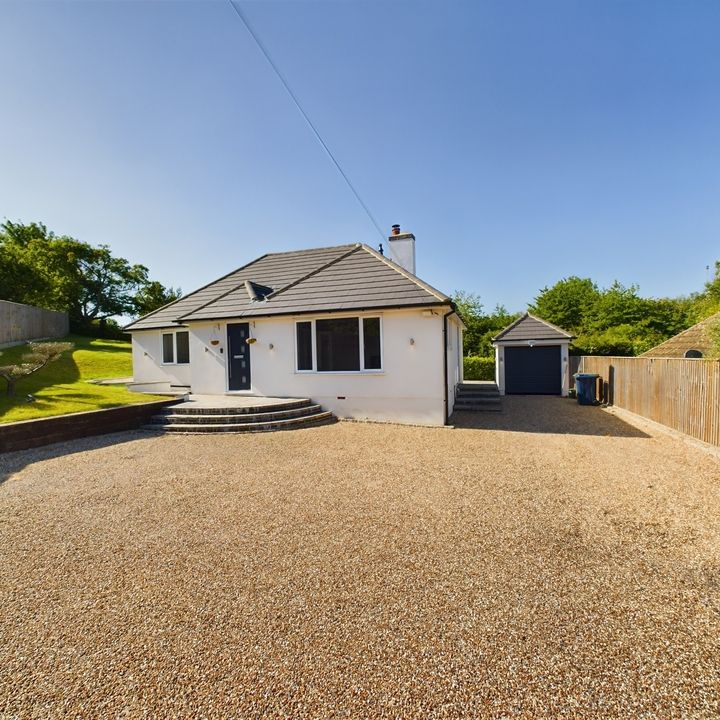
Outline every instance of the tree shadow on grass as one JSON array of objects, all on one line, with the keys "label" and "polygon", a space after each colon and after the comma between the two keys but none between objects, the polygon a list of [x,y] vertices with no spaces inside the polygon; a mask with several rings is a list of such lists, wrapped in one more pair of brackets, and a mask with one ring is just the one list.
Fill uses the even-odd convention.
[{"label": "tree shadow on grass", "polygon": [[550,396],[518,396],[502,397],[502,412],[471,412],[461,411],[453,414],[450,421],[456,428],[506,431],[514,432],[644,438],[650,438],[648,434],[597,407],[591,406],[581,406],[573,399]]}]

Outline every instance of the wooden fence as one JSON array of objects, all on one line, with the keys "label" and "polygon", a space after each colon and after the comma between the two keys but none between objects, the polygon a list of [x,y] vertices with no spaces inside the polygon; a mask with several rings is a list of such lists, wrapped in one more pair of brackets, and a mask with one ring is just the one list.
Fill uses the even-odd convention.
[{"label": "wooden fence", "polygon": [[0,347],[38,339],[53,338],[65,337],[69,331],[68,313],[48,310],[4,300],[0,300]]},{"label": "wooden fence", "polygon": [[596,373],[602,377],[604,390],[604,401],[677,430],[702,441],[720,446],[720,362],[697,359],[610,357],[583,356],[581,366],[581,372]]}]

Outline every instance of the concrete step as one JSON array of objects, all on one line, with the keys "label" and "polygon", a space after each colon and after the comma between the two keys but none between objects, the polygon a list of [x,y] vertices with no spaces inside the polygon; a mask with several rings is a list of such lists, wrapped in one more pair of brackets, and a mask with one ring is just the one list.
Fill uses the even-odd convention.
[{"label": "concrete step", "polygon": [[287,402],[277,403],[270,403],[245,406],[238,406],[196,407],[192,403],[176,405],[169,408],[167,412],[176,415],[196,416],[197,415],[251,415],[269,412],[280,412],[309,407],[313,405],[310,399],[301,398]]},{"label": "concrete step", "polygon": [[460,404],[456,402],[453,409],[453,412],[502,412],[502,404]]},{"label": "concrete step", "polygon": [[293,418],[240,423],[236,422],[203,424],[199,423],[173,423],[163,424],[155,423],[144,426],[144,429],[157,432],[174,433],[224,433],[263,432],[297,428],[305,426],[331,422],[336,420],[330,411],[322,411]]},{"label": "concrete step", "polygon": [[499,390],[496,384],[480,385],[464,385],[460,384],[457,389],[458,394],[477,395],[499,395]]},{"label": "concrete step", "polygon": [[[242,424],[274,421],[304,417],[322,412],[321,405],[308,404],[294,409],[279,409],[266,412],[250,413],[189,413],[175,412],[176,406],[170,407],[165,411],[152,417],[151,423],[161,425],[168,424],[172,425],[183,424],[197,425],[218,424]],[[263,407],[277,408],[284,407],[280,405],[265,406]]]}]

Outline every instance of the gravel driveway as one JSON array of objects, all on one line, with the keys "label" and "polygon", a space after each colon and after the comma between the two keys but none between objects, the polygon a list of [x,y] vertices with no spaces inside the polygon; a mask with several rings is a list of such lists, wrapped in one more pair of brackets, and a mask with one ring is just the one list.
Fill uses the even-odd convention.
[{"label": "gravel driveway", "polygon": [[456,430],[346,423],[282,433],[230,436],[154,436],[126,433],[0,457],[0,672],[0,717],[238,717],[404,717],[716,717],[720,711],[720,462],[715,456],[656,430],[639,430],[602,411],[557,398],[507,398],[504,413],[458,417]]}]

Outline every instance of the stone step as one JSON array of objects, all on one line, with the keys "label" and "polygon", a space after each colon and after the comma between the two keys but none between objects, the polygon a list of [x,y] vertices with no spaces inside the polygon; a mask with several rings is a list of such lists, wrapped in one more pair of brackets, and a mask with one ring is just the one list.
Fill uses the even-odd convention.
[{"label": "stone step", "polygon": [[456,395],[456,397],[479,398],[493,398],[500,397],[499,392],[490,392],[482,391],[484,392],[467,391],[459,390]]},{"label": "stone step", "polygon": [[329,410],[295,418],[244,423],[223,423],[201,424],[183,423],[153,424],[144,426],[144,429],[157,432],[174,433],[224,433],[263,432],[296,428],[334,421],[334,416]]},{"label": "stone step", "polygon": [[[252,413],[225,413],[221,414],[211,413],[204,414],[196,413],[191,414],[174,412],[174,407],[171,407],[166,411],[151,418],[151,424],[190,424],[194,425],[217,424],[243,424],[257,422],[264,422],[297,418],[316,414],[322,411],[321,405],[309,405],[293,409],[272,410],[268,412]],[[265,407],[283,407],[277,405]]]},{"label": "stone step", "polygon": [[458,393],[483,394],[499,394],[499,390],[496,384],[482,385],[463,385],[461,384],[457,386]]},{"label": "stone step", "polygon": [[168,408],[167,412],[176,415],[249,415],[259,414],[267,412],[280,412],[309,407],[313,405],[310,399],[299,398],[288,402],[259,404],[248,406],[235,406],[197,407],[192,403],[176,405]]},{"label": "stone step", "polygon": [[461,404],[456,402],[453,409],[453,412],[502,412],[502,405],[498,403],[499,404]]}]

